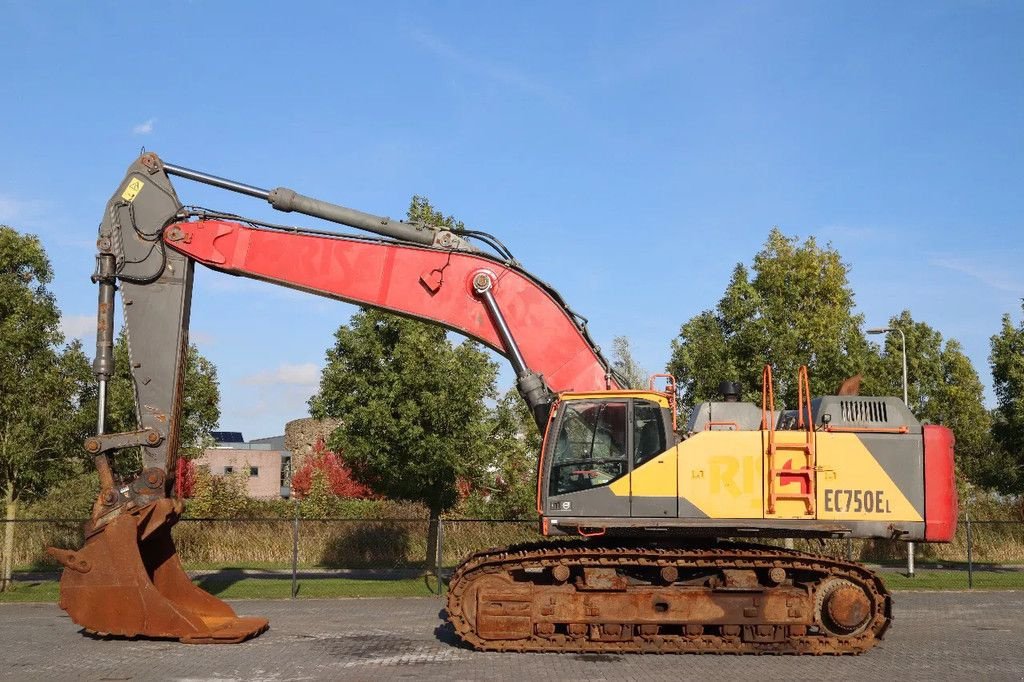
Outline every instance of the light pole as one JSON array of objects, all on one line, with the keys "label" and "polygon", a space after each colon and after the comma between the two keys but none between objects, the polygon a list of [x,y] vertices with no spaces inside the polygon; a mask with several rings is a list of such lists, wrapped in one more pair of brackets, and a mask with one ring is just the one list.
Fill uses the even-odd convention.
[{"label": "light pole", "polygon": [[[885,327],[883,328],[872,328],[867,330],[867,334],[883,334],[893,332],[897,332],[901,335],[902,355],[903,401],[909,409],[907,367],[906,342],[904,333],[902,329],[895,327]],[[907,547],[908,551],[907,564],[908,577],[914,577],[914,542],[908,542]]]}]

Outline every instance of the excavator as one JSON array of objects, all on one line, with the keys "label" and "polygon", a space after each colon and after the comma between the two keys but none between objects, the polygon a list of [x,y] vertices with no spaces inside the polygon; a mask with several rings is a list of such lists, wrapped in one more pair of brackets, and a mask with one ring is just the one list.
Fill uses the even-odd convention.
[{"label": "excavator", "polygon": [[[892,599],[879,576],[858,563],[755,542],[759,538],[878,538],[942,543],[953,538],[957,512],[952,431],[940,425],[922,425],[897,398],[851,395],[811,396],[806,368],[799,371],[799,404],[777,410],[770,365],[764,370],[761,405],[739,401],[740,387],[725,381],[722,399],[690,406],[686,424],[677,423],[675,380],[656,374],[646,390],[627,389],[588,333],[586,320],[571,309],[556,290],[524,269],[500,240],[482,231],[456,231],[380,217],[279,188],[268,190],[165,162],[154,153],[143,153],[130,167],[106,206],[97,241],[98,329],[94,367],[100,397],[96,433],[83,444],[94,460],[101,484],[80,550],[49,549],[62,566],[60,606],[87,632],[130,637],[172,638],[186,643],[234,643],[259,635],[269,626],[264,618],[238,616],[228,604],[194,586],[181,566],[170,531],[184,510],[173,490],[195,263],[231,275],[248,277],[433,323],[478,341],[509,360],[519,389],[544,439],[538,462],[536,511],[543,540],[469,555],[450,576],[446,615],[456,635],[472,648],[495,651],[804,654],[854,654],[868,650],[882,638],[892,622]],[[181,204],[171,176],[265,200],[274,208],[356,228],[358,235],[280,225]],[[114,303],[120,291],[139,426],[129,433],[105,433],[106,385],[113,371]],[[143,469],[129,481],[115,477],[110,459],[125,448],[141,448]]]}]

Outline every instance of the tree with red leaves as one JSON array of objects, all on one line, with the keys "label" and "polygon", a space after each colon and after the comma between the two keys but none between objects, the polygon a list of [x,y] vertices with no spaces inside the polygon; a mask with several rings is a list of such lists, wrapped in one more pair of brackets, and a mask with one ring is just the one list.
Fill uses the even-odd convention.
[{"label": "tree with red leaves", "polygon": [[195,464],[193,460],[181,456],[177,461],[175,483],[175,495],[180,498],[191,498],[194,492],[196,476]]},{"label": "tree with red leaves", "polygon": [[364,499],[376,497],[375,493],[369,487],[354,480],[351,471],[340,455],[328,449],[323,438],[319,438],[314,446],[312,454],[306,457],[300,469],[292,477],[292,488],[297,498],[303,498],[311,491],[314,478],[318,472],[322,472],[328,482],[330,491],[338,497]]}]

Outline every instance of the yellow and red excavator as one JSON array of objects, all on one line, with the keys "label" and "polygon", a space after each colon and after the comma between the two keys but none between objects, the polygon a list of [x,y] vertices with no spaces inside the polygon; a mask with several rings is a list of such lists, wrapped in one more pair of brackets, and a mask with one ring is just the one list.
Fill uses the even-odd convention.
[{"label": "yellow and red excavator", "polygon": [[[881,579],[858,563],[738,540],[745,537],[888,538],[930,542],[950,541],[956,522],[952,432],[941,426],[921,425],[899,399],[850,395],[811,397],[806,371],[800,371],[798,406],[776,410],[770,368],[765,371],[761,405],[738,401],[738,388],[725,381],[722,400],[693,405],[686,425],[677,425],[674,379],[665,375],[646,390],[626,390],[588,333],[585,319],[573,312],[554,289],[524,270],[500,241],[485,232],[448,230],[374,216],[279,188],[267,190],[167,163],[147,152],[131,165],[106,207],[97,242],[98,328],[95,368],[100,398],[97,434],[84,443],[100,474],[101,485],[81,550],[49,550],[64,566],[60,604],[85,630],[113,635],[170,638],[193,643],[239,642],[265,630],[266,619],[237,616],[229,605],[194,586],[181,567],[170,532],[183,507],[173,495],[194,264],[436,323],[483,343],[508,359],[544,440],[538,463],[537,510],[545,541],[478,552],[462,561],[450,580],[446,616],[465,643],[482,650],[836,654],[864,652],[882,638],[891,621],[891,599]],[[277,225],[182,205],[169,178],[175,176],[266,200],[275,208],[358,228],[362,236]],[[126,433],[104,433],[106,386],[113,370],[113,305],[117,289],[121,295],[137,404],[138,430]],[[116,480],[109,461],[120,448],[142,448],[143,468],[133,480]]]}]

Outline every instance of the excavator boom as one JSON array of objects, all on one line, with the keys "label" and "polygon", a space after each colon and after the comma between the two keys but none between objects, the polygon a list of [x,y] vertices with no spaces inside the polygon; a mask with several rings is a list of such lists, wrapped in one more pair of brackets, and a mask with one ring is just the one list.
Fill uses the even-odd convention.
[{"label": "excavator boom", "polygon": [[[464,235],[422,224],[394,221],[305,196],[287,188],[267,190],[163,162],[149,152],[134,162],[108,203],[99,232],[95,281],[99,286],[97,347],[94,371],[100,384],[97,435],[85,441],[100,474],[101,490],[86,528],[86,545],[76,552],[51,548],[50,553],[67,568],[62,579],[61,604],[78,623],[95,632],[177,638],[188,642],[234,642],[257,634],[268,626],[264,619],[237,618],[228,605],[192,585],[181,568],[169,531],[182,512],[181,500],[172,500],[194,269],[197,262],[227,273],[254,278],[365,306],[379,308],[443,326],[477,340],[507,357],[516,372],[518,387],[542,430],[557,394],[569,390],[593,391],[620,387],[608,364],[586,331],[585,320],[571,312],[556,291],[520,268],[497,239],[474,231]],[[177,197],[170,174],[263,199],[280,211],[297,212],[362,230],[380,237],[346,236],[330,232],[273,226],[230,216],[186,209]],[[104,420],[107,383],[113,372],[113,305],[117,289],[121,293],[139,428],[131,433],[106,434]],[[121,448],[141,447],[144,469],[132,481],[116,481],[109,458]],[[471,235],[496,250],[496,255],[468,243]]]}]

